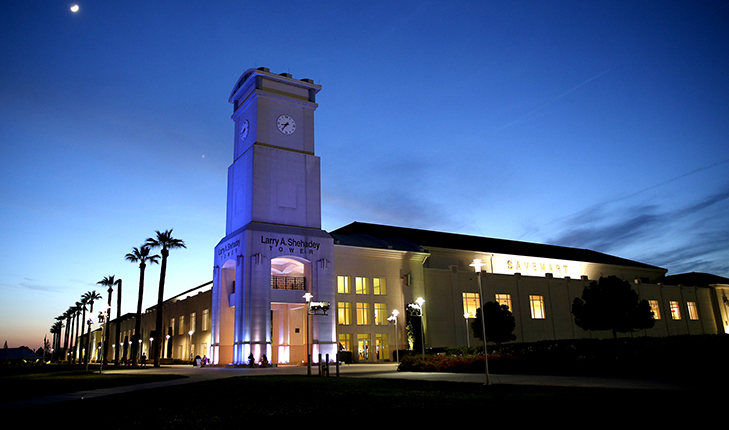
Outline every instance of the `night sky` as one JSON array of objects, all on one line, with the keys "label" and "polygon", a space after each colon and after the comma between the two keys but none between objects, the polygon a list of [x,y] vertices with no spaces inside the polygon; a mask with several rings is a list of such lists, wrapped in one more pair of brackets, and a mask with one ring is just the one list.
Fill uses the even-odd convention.
[{"label": "night sky", "polygon": [[[350,1],[214,2],[82,1],[74,14],[71,2],[50,0],[9,0],[0,14],[0,245],[0,342],[38,348],[55,320],[89,290],[107,294],[96,282],[111,274],[123,279],[123,313],[136,310],[138,267],[123,257],[157,230],[173,229],[173,235],[184,240],[188,249],[170,251],[166,298],[212,280],[213,248],[224,236],[227,168],[232,163],[234,131],[229,93],[244,70],[262,66],[321,84],[316,115],[316,151],[322,167],[322,227],[328,231],[359,221],[585,248],[664,267],[672,274],[697,271],[729,277],[729,4],[725,1],[424,1],[410,2]],[[159,266],[147,269],[144,307],[155,304]]]}]

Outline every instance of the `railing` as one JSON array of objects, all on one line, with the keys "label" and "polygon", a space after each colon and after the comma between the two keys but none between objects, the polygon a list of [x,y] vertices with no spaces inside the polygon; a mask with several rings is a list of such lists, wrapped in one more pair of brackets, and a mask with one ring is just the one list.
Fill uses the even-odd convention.
[{"label": "railing", "polygon": [[271,279],[271,288],[281,290],[306,290],[305,279],[306,278],[300,277],[274,276],[272,274]]}]

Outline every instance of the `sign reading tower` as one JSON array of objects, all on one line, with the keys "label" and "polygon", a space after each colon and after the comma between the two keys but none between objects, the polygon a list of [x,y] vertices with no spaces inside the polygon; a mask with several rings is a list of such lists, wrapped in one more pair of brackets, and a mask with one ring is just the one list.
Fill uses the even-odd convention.
[{"label": "sign reading tower", "polygon": [[304,294],[309,292],[316,301],[334,303],[333,238],[321,229],[320,161],[314,151],[314,112],[317,107],[315,97],[321,88],[309,79],[294,79],[288,73],[275,74],[264,68],[248,69],[233,86],[229,102],[233,104],[234,138],[234,158],[228,172],[226,235],[216,246],[214,258],[211,349],[213,364],[246,365],[251,357],[255,362],[296,363],[306,360],[307,350],[311,350],[315,361],[319,353],[335,358],[335,321],[332,315],[318,316],[307,323],[308,314]]}]

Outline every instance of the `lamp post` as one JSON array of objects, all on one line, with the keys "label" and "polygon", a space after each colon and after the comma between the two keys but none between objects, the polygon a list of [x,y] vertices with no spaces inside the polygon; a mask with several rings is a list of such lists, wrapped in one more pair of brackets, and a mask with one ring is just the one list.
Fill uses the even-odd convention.
[{"label": "lamp post", "polygon": [[388,321],[392,321],[394,325],[395,332],[396,348],[395,350],[396,354],[396,360],[399,364],[399,348],[398,337],[397,316],[399,315],[399,311],[396,309],[392,311],[392,313],[390,317],[388,317]]},{"label": "lamp post", "polygon": [[419,297],[416,301],[416,302],[420,308],[420,321],[421,329],[422,351],[422,355],[423,361],[425,358],[425,351],[424,328],[424,304],[425,300],[421,297]]},{"label": "lamp post", "polygon": [[[90,348],[91,332],[91,327],[93,323],[93,318],[89,317],[87,322],[88,326],[88,330],[87,331],[88,335],[87,340],[86,354],[90,354],[91,352]],[[86,370],[88,373],[89,364],[90,360],[88,356],[86,356]]]},{"label": "lamp post", "polygon": [[195,331],[191,330],[187,333],[189,334],[189,341],[190,357],[191,362],[193,359],[193,353],[192,340],[192,336],[194,332]]},{"label": "lamp post", "polygon": [[470,342],[469,327],[468,320],[470,316],[468,312],[466,312],[465,314],[464,312],[464,318],[466,327],[466,331],[467,345],[469,349],[470,347]]},{"label": "lamp post", "polygon": [[307,367],[307,375],[311,376],[311,355],[309,339],[309,331],[310,305],[313,295],[307,292],[303,296],[307,304],[306,309],[306,341]]},{"label": "lamp post", "polygon": [[484,264],[481,259],[474,259],[472,264],[469,265],[475,268],[477,276],[477,280],[479,289],[481,310],[481,320],[483,340],[484,352],[484,359],[486,380],[486,384],[489,385],[488,359],[487,352],[487,342],[485,326],[485,316],[483,302],[484,298],[483,291],[481,276],[481,268],[486,265]]}]

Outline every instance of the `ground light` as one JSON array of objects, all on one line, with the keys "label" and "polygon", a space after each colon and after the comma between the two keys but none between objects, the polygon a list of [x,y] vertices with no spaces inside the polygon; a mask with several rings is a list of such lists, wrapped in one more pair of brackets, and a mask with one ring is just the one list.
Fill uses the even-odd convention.
[{"label": "ground light", "polygon": [[470,316],[468,312],[464,312],[464,317],[466,328],[467,347],[470,348],[470,340],[469,325],[469,321],[468,321]]},{"label": "ground light", "polygon": [[484,358],[486,381],[486,385],[490,384],[489,379],[488,363],[487,350],[487,343],[485,325],[485,316],[483,302],[484,298],[482,285],[481,274],[481,268],[486,265],[484,264],[481,259],[474,259],[472,264],[469,265],[474,267],[476,271],[480,297],[481,313],[481,320],[483,340],[484,352]]}]

